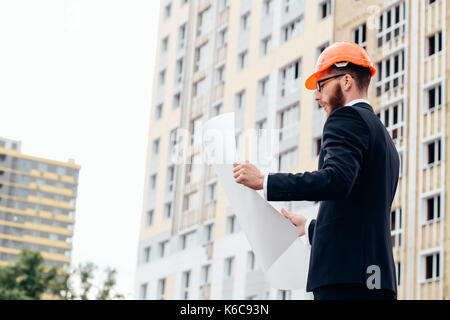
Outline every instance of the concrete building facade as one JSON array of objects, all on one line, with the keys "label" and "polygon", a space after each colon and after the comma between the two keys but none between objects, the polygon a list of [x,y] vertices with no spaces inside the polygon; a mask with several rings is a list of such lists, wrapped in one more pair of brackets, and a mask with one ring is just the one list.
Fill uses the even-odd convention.
[{"label": "concrete building facade", "polygon": [[[313,71],[318,56],[327,45],[335,41],[352,40],[365,47],[376,64],[377,72],[371,83],[369,100],[395,141],[401,160],[401,177],[392,210],[391,227],[394,254],[399,280],[399,299],[446,298],[445,262],[449,245],[445,230],[445,174],[446,64],[446,28],[448,17],[445,1],[370,0],[162,0],[158,36],[158,49],[154,82],[142,218],[140,231],[135,289],[135,299],[306,299],[312,296],[300,290],[288,291],[271,288],[264,276],[211,167],[201,164],[201,125],[215,115],[234,111],[237,147],[242,158],[260,151],[261,143],[249,144],[244,141],[245,131],[249,129],[276,129],[278,133],[276,153],[271,154],[272,171],[299,172],[316,170],[325,113],[315,102],[313,92],[304,89],[304,81]],[[273,202],[275,206],[313,217],[317,214],[318,202]],[[179,150],[184,150],[188,160],[182,163],[176,161]],[[179,132],[190,132],[189,139]]]}]

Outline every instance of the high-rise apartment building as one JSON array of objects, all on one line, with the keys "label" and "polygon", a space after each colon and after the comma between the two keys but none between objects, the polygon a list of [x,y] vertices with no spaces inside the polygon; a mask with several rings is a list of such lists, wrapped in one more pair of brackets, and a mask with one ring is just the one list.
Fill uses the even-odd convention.
[{"label": "high-rise apartment building", "polygon": [[[256,129],[275,128],[280,130],[279,147],[275,156],[281,171],[312,170],[317,167],[321,130],[325,120],[325,113],[315,105],[311,92],[304,90],[303,80],[311,71],[320,52],[333,40],[333,19],[332,8],[328,2],[294,0],[288,1],[186,0],[161,1],[157,55],[150,127],[144,203],[141,224],[135,293],[135,298],[150,299],[263,299],[304,298],[304,293],[271,289],[243,233],[211,166],[200,164],[201,125],[215,115],[234,111],[237,146],[242,149],[244,129]],[[177,132],[188,132],[192,135],[188,142],[187,165],[174,162],[173,150],[184,143]],[[280,204],[291,210],[300,210],[314,214],[317,210],[318,204],[297,202]]]},{"label": "high-rise apartment building", "polygon": [[[211,167],[200,164],[201,125],[208,119],[221,113],[234,112],[237,147],[246,155],[243,136],[246,129],[278,129],[275,171],[299,172],[316,170],[321,143],[321,133],[327,116],[314,100],[313,92],[304,89],[304,80],[312,73],[319,54],[333,41],[353,40],[366,48],[376,65],[377,72],[370,86],[369,100],[395,142],[401,159],[401,177],[392,209],[391,226],[392,240],[399,284],[399,299],[447,298],[450,294],[446,270],[450,241],[445,228],[445,182],[447,178],[445,171],[446,73],[446,25],[449,18],[444,0],[393,0],[389,1],[349,0],[162,0],[158,38],[158,47],[153,94],[144,201],[141,223],[135,291],[135,297],[141,299],[295,299],[312,298],[302,291],[277,290],[270,287],[244,235],[239,229],[238,222]],[[312,217],[317,214],[318,202],[273,202],[277,206]],[[173,155],[177,149],[187,150],[188,164],[180,164]],[[190,132],[190,139],[180,139],[180,132]]]},{"label": "high-rise apartment building", "polygon": [[443,0],[360,1],[335,1],[335,41],[350,40],[357,42],[366,48],[374,61],[377,71],[369,90],[369,99],[375,111],[390,133],[400,154],[401,168],[399,184],[392,208],[391,221],[392,242],[397,270],[399,299],[446,299],[450,298],[449,261],[450,240],[449,223],[446,213],[447,192],[446,183],[450,178],[446,165],[446,138],[450,131],[446,129],[448,84],[446,77],[450,71],[446,62],[450,58],[447,50],[450,16],[447,2]]},{"label": "high-rise apartment building", "polygon": [[44,259],[44,263],[49,266],[56,265],[68,270],[71,260],[73,230],[78,181],[80,166],[71,161],[63,162],[46,159],[23,154],[20,150],[21,142],[12,140],[0,138],[0,266],[15,262],[22,248],[26,248],[36,251],[40,251]]}]

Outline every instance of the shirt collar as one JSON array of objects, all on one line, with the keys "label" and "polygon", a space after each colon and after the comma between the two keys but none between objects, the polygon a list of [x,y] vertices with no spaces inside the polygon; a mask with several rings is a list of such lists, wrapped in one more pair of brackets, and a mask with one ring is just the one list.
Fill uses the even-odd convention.
[{"label": "shirt collar", "polygon": [[358,103],[365,103],[370,105],[371,104],[367,101],[369,100],[363,99],[355,99],[357,100],[353,100],[346,104],[348,106],[352,106]]}]

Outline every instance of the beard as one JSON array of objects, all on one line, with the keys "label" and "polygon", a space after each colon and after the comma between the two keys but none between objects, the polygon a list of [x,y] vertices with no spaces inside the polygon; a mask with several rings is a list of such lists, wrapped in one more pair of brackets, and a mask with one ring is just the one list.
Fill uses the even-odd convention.
[{"label": "beard", "polygon": [[331,108],[330,113],[339,108],[345,105],[345,101],[343,93],[343,92],[340,85],[338,84],[337,84],[333,93],[330,97],[329,102],[330,110]]}]

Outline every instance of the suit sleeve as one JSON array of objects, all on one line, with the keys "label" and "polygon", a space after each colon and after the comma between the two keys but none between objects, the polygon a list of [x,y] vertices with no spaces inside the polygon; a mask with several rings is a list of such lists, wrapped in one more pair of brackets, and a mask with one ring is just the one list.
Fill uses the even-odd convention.
[{"label": "suit sleeve", "polygon": [[319,201],[332,200],[349,197],[363,162],[364,155],[368,149],[369,141],[369,130],[365,122],[354,108],[345,106],[336,110],[328,117],[323,130],[323,144],[324,160],[322,168],[316,171],[293,174],[289,173],[279,173],[269,174],[267,181],[267,201]]}]

